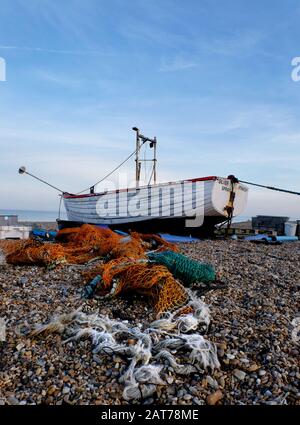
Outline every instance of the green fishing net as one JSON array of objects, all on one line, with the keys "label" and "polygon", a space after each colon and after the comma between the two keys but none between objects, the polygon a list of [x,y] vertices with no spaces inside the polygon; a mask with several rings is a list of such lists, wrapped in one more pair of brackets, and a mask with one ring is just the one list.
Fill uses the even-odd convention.
[{"label": "green fishing net", "polygon": [[147,254],[149,261],[155,263],[166,266],[171,273],[172,273],[174,277],[180,280],[187,286],[189,286],[196,282],[200,282],[207,283],[216,280],[216,275],[215,270],[213,266],[209,264],[201,263],[186,256],[182,254],[171,251],[165,251],[161,252],[155,252]]}]

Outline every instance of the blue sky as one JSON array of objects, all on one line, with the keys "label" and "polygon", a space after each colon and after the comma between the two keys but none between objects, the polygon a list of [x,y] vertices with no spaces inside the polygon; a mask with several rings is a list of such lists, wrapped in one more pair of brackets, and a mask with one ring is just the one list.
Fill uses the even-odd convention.
[{"label": "blue sky", "polygon": [[[291,81],[292,59],[300,54],[300,1],[189,0],[1,0],[0,15],[0,56],[6,60],[6,81],[0,83],[0,208],[56,210],[58,203],[57,194],[27,177],[18,176],[17,168],[25,164],[31,172],[68,191],[75,192],[91,185],[134,150],[134,134],[130,128],[136,124],[147,136],[157,136],[159,144],[158,178],[162,181],[202,176],[235,174],[242,179],[300,191],[300,82]],[[276,213],[300,218],[300,198],[251,188],[246,215]],[[122,170],[134,176],[134,161]]]}]

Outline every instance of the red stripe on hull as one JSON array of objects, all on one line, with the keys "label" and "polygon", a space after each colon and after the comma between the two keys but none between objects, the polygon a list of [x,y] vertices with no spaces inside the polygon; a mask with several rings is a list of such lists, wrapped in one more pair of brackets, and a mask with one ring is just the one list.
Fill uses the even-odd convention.
[{"label": "red stripe on hull", "polygon": [[[91,194],[84,194],[80,195],[65,193],[63,194],[63,198],[69,199],[72,198],[85,198],[97,196],[109,193],[118,193],[132,191],[136,190],[136,188],[127,188],[125,189],[120,189],[113,191],[104,192]],[[209,176],[207,177],[203,177],[191,179],[183,180],[175,182],[170,182],[158,184],[155,186],[151,185],[153,186],[151,187],[164,186],[176,183],[188,182],[207,181],[212,181],[217,179],[217,177],[215,176]],[[147,188],[152,186],[142,186],[138,188],[140,189]]]}]

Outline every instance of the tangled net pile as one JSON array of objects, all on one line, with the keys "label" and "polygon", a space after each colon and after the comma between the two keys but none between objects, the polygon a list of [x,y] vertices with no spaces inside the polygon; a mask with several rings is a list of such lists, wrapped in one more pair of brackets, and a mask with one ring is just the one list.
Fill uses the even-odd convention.
[{"label": "tangled net pile", "polygon": [[186,304],[189,298],[186,289],[177,279],[186,284],[190,284],[198,279],[206,282],[215,278],[214,270],[209,265],[197,263],[178,253],[178,247],[165,241],[157,235],[132,233],[128,236],[121,236],[109,229],[86,224],[77,228],[64,229],[58,232],[56,237],[57,243],[44,243],[33,240],[19,241],[14,243],[7,252],[7,262],[16,265],[41,265],[52,267],[62,264],[84,264],[94,259],[101,259],[96,266],[83,273],[87,284],[98,275],[102,278],[97,291],[103,295],[116,296],[123,292],[133,291],[148,296],[152,302],[158,315],[171,311]]},{"label": "tangled net pile", "polygon": [[83,264],[96,257],[101,257],[118,258],[122,257],[131,258],[141,258],[145,256],[145,250],[152,249],[153,243],[161,250],[170,249],[176,251],[179,249],[174,244],[170,244],[159,237],[155,235],[145,235],[134,233],[127,237],[123,237],[109,229],[86,224],[80,227],[60,230],[56,237],[57,243],[45,243],[34,240],[13,241],[11,244],[6,244],[3,248],[7,254],[7,262],[16,265],[35,265],[54,266],[61,263],[78,264]]},{"label": "tangled net pile", "polygon": [[94,268],[87,272],[88,280],[98,275],[102,275],[102,280],[97,291],[100,291],[108,296],[114,297],[124,292],[136,292],[148,296],[152,302],[157,313],[159,315],[168,311],[172,311],[176,308],[185,304],[188,300],[188,295],[186,290],[182,284],[175,279],[165,266],[147,264],[146,260],[128,260],[123,258],[112,260],[106,264]]},{"label": "tangled net pile", "polygon": [[45,244],[31,239],[18,242],[8,248],[8,252],[6,257],[6,261],[11,264],[18,265],[48,265],[66,263],[65,254],[63,247],[57,244]]},{"label": "tangled net pile", "polygon": [[[128,360],[128,367],[124,374],[120,377],[119,382],[124,384],[123,398],[128,401],[140,400],[152,396],[156,391],[158,386],[168,385],[161,376],[163,371],[171,366],[178,375],[188,375],[194,373],[203,373],[205,369],[220,368],[215,345],[206,340],[197,330],[202,324],[206,329],[210,321],[208,308],[201,300],[190,293],[189,305],[192,309],[193,313],[182,315],[175,312],[162,319],[157,320],[145,328],[130,325],[127,321],[118,321],[105,316],[94,314],[87,315],[80,310],[67,314],[58,317],[48,324],[40,326],[30,335],[34,337],[41,334],[49,334],[55,332],[62,334],[66,337],[62,344],[88,338],[92,341],[93,353],[112,356],[116,353]],[[128,345],[128,337],[135,343]],[[185,358],[180,361],[180,355],[184,354]]]}]

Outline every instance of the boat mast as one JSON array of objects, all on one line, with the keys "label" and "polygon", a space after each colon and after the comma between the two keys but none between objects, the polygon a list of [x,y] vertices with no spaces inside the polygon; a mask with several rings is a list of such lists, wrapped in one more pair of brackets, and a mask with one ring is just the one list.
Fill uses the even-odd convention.
[{"label": "boat mast", "polygon": [[[157,141],[156,137],[154,137],[153,148],[154,148],[153,163],[153,172],[154,184],[156,184],[157,176],[156,168],[157,160]],[[150,146],[151,148],[151,143]]]},{"label": "boat mast", "polygon": [[139,185],[140,175],[141,163],[139,159],[140,145],[140,133],[138,128],[136,127],[131,128],[135,131],[136,131],[136,160],[135,158],[136,166],[136,187],[140,186]]},{"label": "boat mast", "polygon": [[[135,160],[136,164],[136,187],[139,187],[141,170],[141,163],[145,161],[152,161],[153,165],[150,180],[148,184],[149,184],[151,183],[152,175],[153,177],[154,184],[156,184],[157,176],[156,163],[157,165],[157,140],[155,136],[153,139],[146,137],[140,133],[140,130],[136,127],[131,128],[136,132],[136,156]],[[149,142],[150,149],[151,148],[153,148],[153,158],[148,160],[149,159],[140,159],[140,151],[141,147],[147,142]]]}]

